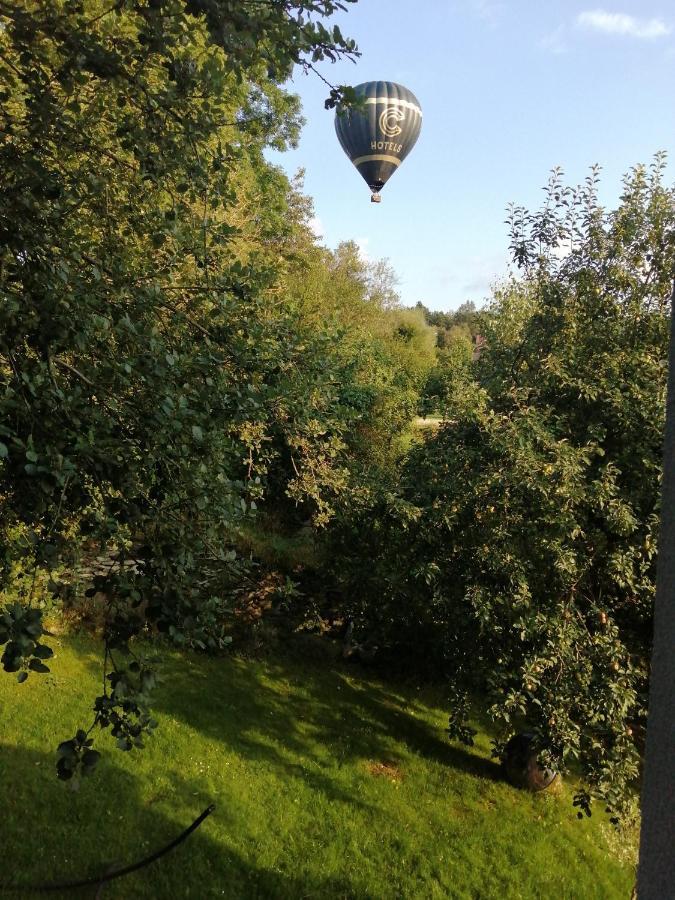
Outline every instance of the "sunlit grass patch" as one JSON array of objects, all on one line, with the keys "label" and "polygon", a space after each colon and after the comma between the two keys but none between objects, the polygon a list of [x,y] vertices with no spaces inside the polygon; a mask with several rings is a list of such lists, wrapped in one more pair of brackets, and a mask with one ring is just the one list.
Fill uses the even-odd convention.
[{"label": "sunlit grass patch", "polygon": [[440,695],[429,689],[393,688],[346,667],[329,668],[287,659],[261,662],[168,654],[155,706],[160,726],[144,751],[125,754],[109,746],[97,772],[74,793],[54,776],[54,747],[88,721],[88,706],[100,686],[101,662],[88,639],[57,639],[51,674],[17,685],[11,677],[0,677],[2,716],[0,784],[3,800],[3,881],[34,883],[102,872],[113,863],[129,863],[172,839],[212,801],[217,811],[183,845],[151,867],[105,887],[104,897],[359,897],[616,898],[630,896],[634,869],[619,847],[609,849],[600,817],[578,822],[567,790],[561,798],[523,794],[503,782],[498,766],[490,759],[488,734],[480,732],[475,748],[461,749],[445,740],[446,713]]}]

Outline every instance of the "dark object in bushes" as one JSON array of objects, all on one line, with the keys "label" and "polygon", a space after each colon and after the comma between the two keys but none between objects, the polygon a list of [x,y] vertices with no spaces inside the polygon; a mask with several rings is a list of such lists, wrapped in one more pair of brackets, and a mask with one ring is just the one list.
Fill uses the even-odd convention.
[{"label": "dark object in bushes", "polygon": [[508,742],[505,747],[502,761],[505,774],[508,780],[512,785],[535,792],[547,789],[559,777],[557,772],[549,768],[543,767],[537,761],[538,752],[533,748],[534,734],[530,733],[522,733],[513,736]]},{"label": "dark object in bushes", "polygon": [[373,662],[378,651],[378,647],[374,644],[370,642],[358,643],[353,639],[353,634],[354,626],[352,621],[349,621],[343,638],[342,657],[344,660],[357,661],[364,664],[369,664]]}]

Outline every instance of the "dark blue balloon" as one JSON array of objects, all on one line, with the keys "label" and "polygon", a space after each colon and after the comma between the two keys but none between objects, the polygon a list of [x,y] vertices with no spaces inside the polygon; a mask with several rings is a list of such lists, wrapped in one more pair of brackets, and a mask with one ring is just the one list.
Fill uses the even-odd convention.
[{"label": "dark blue balloon", "polygon": [[356,85],[355,90],[358,96],[364,98],[363,110],[337,108],[335,119],[336,133],[343,149],[371,189],[374,201],[379,201],[379,192],[414,146],[420,133],[422,118],[421,106],[414,94],[402,85],[386,81],[373,81]]}]

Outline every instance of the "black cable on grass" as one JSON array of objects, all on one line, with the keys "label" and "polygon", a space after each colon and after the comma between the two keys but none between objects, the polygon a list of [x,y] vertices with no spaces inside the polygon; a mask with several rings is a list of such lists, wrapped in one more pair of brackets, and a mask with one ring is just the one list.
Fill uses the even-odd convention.
[{"label": "black cable on grass", "polygon": [[131,873],[149,865],[172,850],[180,844],[193,832],[199,827],[202,823],[215,809],[215,803],[206,808],[197,819],[176,838],[165,846],[144,859],[125,867],[108,872],[102,875],[74,881],[55,883],[46,883],[35,885],[10,885],[0,884],[0,892],[29,894],[29,892],[38,893],[71,890],[84,887],[99,886],[107,882]]}]

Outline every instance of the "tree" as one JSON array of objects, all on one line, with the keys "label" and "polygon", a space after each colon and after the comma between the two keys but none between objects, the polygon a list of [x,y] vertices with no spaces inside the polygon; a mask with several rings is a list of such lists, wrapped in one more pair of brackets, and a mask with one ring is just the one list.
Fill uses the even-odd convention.
[{"label": "tree", "polygon": [[[109,555],[109,571],[94,578],[88,589],[106,599],[105,688],[94,704],[94,724],[111,730],[122,750],[138,746],[153,724],[145,702],[154,677],[147,663],[135,655],[129,640],[140,631],[160,630],[177,642],[216,646],[222,641],[222,596],[240,570],[225,537],[238,518],[250,514],[263,487],[265,434],[255,416],[260,408],[274,409],[286,382],[277,375],[306,352],[300,340],[288,340],[294,321],[292,310],[273,310],[289,190],[285,180],[263,161],[262,148],[294,142],[300,122],[297,100],[280,86],[293,67],[356,53],[355,45],[320,20],[344,5],[330,0],[284,0],[278,3],[201,0],[136,0],[18,4],[0,3],[0,114],[4,126],[0,146],[0,501],[3,541],[2,578],[18,595],[0,614],[2,666],[22,680],[49,667],[35,583],[51,572],[49,588],[58,600],[73,589],[68,573],[81,553],[95,547]],[[59,748],[59,776],[67,778],[97,762],[88,733],[82,730]],[[316,428],[303,435],[304,464],[325,456],[325,436]]]},{"label": "tree", "polygon": [[436,364],[429,373],[421,398],[420,412],[425,416],[434,411],[444,416],[451,411],[452,405],[449,401],[458,386],[468,375],[468,368],[472,360],[473,350],[470,332],[465,327],[453,325],[446,331],[438,331],[437,338]]},{"label": "tree", "polygon": [[[645,721],[652,619],[664,408],[670,284],[675,236],[675,192],[663,184],[663,157],[658,157],[649,171],[639,166],[626,177],[620,206],[610,213],[598,206],[596,170],[578,190],[564,186],[559,172],[553,173],[541,211],[510,210],[511,246],[523,275],[498,294],[490,314],[480,323],[488,345],[478,364],[475,378],[456,379],[449,404],[453,421],[410,454],[399,496],[382,497],[362,515],[370,520],[369,545],[360,549],[369,566],[360,566],[353,542],[359,523],[344,532],[341,563],[357,620],[400,656],[445,672],[454,700],[449,734],[470,741],[466,717],[470,694],[487,705],[504,738],[525,726],[534,732],[541,754],[561,768],[578,759],[588,787],[575,798],[580,810],[590,811],[592,795],[601,798],[615,814],[629,805],[629,787],[638,776]],[[371,592],[379,598],[375,609],[367,600]]]},{"label": "tree", "polygon": [[437,345],[442,351],[462,337],[466,338],[470,343],[478,333],[479,316],[474,301],[467,301],[463,303],[454,311],[448,312],[431,311],[419,300],[415,307],[422,313],[427,324],[437,328]]},{"label": "tree", "polygon": [[[315,331],[334,335],[324,359],[324,371],[333,373],[340,386],[339,395],[343,414],[350,424],[341,431],[346,447],[346,463],[350,468],[355,491],[360,483],[386,470],[391,473],[399,455],[398,438],[409,428],[427,373],[434,362],[434,334],[417,311],[403,308],[395,291],[396,277],[388,261],[364,261],[356,242],[342,242],[335,251],[314,247],[298,256],[296,265],[288,274],[288,292],[301,306],[303,316]],[[347,505],[351,500],[351,492],[346,492],[341,502]]]}]

